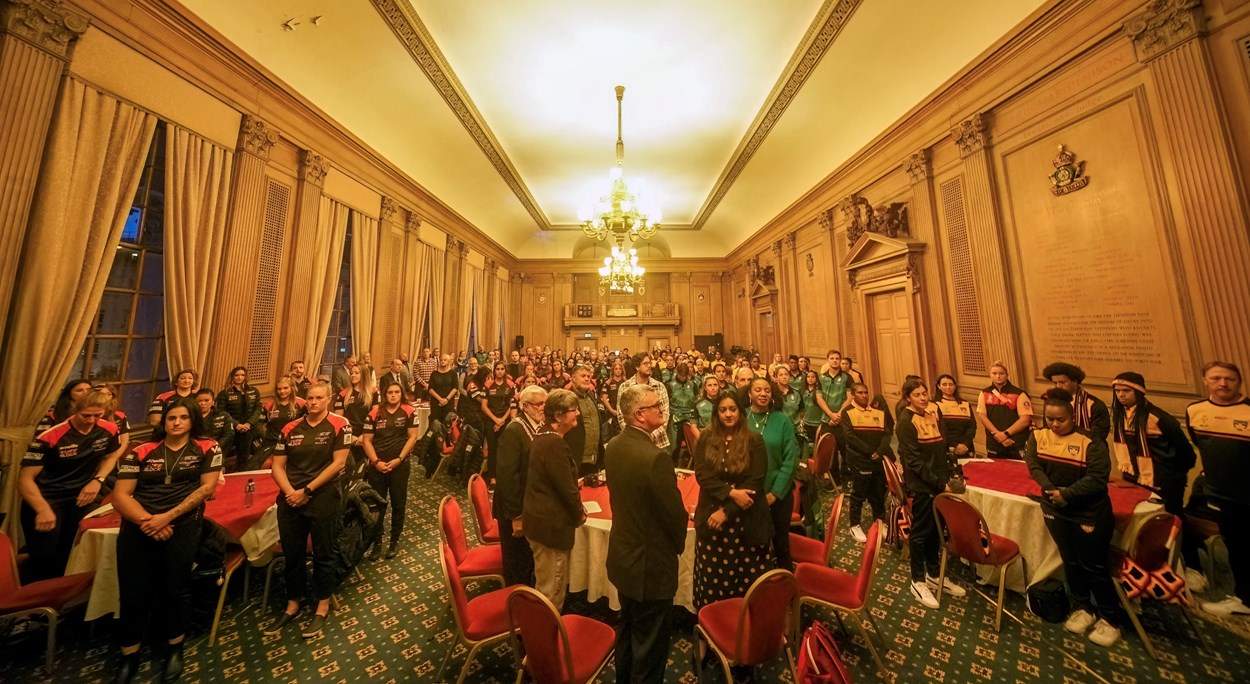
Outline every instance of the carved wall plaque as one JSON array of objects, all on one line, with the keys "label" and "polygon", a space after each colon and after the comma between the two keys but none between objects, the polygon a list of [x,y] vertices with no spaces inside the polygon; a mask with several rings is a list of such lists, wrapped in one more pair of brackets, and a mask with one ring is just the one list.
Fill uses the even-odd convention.
[{"label": "carved wall plaque", "polygon": [[895,203],[885,204],[874,208],[868,200],[856,194],[852,194],[843,200],[839,205],[848,223],[847,232],[848,244],[853,245],[866,231],[892,237],[896,237],[909,234],[907,208],[905,203]]}]

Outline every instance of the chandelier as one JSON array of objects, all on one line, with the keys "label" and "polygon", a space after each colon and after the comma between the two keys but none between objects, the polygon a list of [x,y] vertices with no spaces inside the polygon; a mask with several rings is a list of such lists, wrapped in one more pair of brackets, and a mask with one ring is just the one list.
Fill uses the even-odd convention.
[{"label": "chandelier", "polygon": [[620,244],[627,238],[632,241],[653,236],[660,227],[661,216],[658,208],[645,212],[641,209],[639,196],[628,188],[623,170],[624,150],[622,135],[622,104],[625,87],[617,85],[615,89],[618,106],[618,137],[616,143],[616,164],[610,171],[610,192],[591,205],[583,208],[578,213],[585,234],[597,240],[603,240],[611,235]]},{"label": "chandelier", "polygon": [[635,288],[642,289],[645,269],[638,264],[637,250],[633,248],[625,250],[619,245],[614,245],[610,256],[604,258],[604,265],[598,269],[601,286],[606,286],[612,294],[634,294]]}]

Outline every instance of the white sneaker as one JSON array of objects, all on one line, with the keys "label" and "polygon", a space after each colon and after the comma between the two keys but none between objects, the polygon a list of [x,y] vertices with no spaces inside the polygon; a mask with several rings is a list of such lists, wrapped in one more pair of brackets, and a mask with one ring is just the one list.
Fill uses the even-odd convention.
[{"label": "white sneaker", "polygon": [[1184,579],[1187,587],[1191,592],[1200,593],[1204,592],[1208,588],[1208,583],[1207,579],[1203,573],[1195,569],[1186,567],[1184,570]]},{"label": "white sneaker", "polygon": [[1098,619],[1089,635],[1089,640],[1098,645],[1109,648],[1113,645],[1120,639],[1121,634],[1121,630],[1102,619]]},{"label": "white sneaker", "polygon": [[850,530],[851,535],[855,541],[862,544],[867,542],[867,538],[866,534],[860,525],[855,525]]},{"label": "white sneaker", "polygon": [[911,592],[916,599],[925,606],[932,609],[938,609],[940,605],[937,599],[933,594],[926,582],[912,582],[911,587]]},{"label": "white sneaker", "polygon": [[1235,596],[1231,596],[1221,601],[1215,602],[1208,602],[1202,603],[1201,607],[1204,611],[1214,615],[1222,616],[1245,615],[1250,615],[1250,608],[1239,598]]},{"label": "white sneaker", "polygon": [[[942,584],[942,589],[945,593],[954,597],[962,597],[966,596],[966,590],[947,577]],[[936,590],[939,585],[939,578],[926,575],[926,582],[932,589]]]},{"label": "white sneaker", "polygon": [[1064,624],[1064,628],[1068,631],[1075,634],[1083,634],[1096,622],[1096,617],[1089,611],[1082,609],[1077,609],[1070,614]]}]

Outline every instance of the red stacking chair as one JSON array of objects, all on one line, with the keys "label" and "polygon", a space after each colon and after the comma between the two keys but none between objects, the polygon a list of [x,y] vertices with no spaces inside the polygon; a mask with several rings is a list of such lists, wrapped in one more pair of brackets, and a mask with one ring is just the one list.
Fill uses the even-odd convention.
[{"label": "red stacking chair", "polygon": [[830,470],[837,448],[837,441],[836,436],[828,432],[823,432],[817,441],[813,454],[813,458],[808,459],[806,463],[812,477],[812,482],[819,482]]},{"label": "red stacking chair", "polygon": [[[767,662],[777,657],[784,651],[787,657],[792,677],[797,681],[794,659],[790,651],[789,636],[792,632],[799,589],[793,574],[784,570],[777,569],[762,574],[751,586],[744,597],[725,599],[708,604],[699,610],[695,632],[696,643],[701,639],[711,647],[721,662],[728,683],[733,681],[731,666],[753,666]],[[696,679],[701,677],[701,659],[696,653]]]},{"label": "red stacking chair", "polygon": [[806,562],[821,565],[827,565],[833,541],[839,522],[845,494],[838,494],[832,503],[830,513],[826,523],[823,543],[819,540],[794,533],[790,533],[790,545],[792,558],[795,563]]},{"label": "red stacking chair", "polygon": [[851,574],[839,569],[811,563],[799,563],[795,573],[800,591],[800,607],[807,604],[826,607],[853,615],[865,637],[865,641],[883,676],[887,677],[885,667],[863,623],[865,616],[880,635],[881,631],[876,625],[868,608],[868,596],[877,567],[880,548],[884,536],[880,521],[875,521],[868,532],[866,545],[858,574]]},{"label": "red stacking chair", "polygon": [[494,519],[488,490],[484,479],[477,472],[470,476],[468,484],[468,498],[471,505],[476,531],[479,539],[483,544],[500,544],[498,524]]},{"label": "red stacking chair", "polygon": [[1111,546],[1109,564],[1117,593],[1133,625],[1151,657],[1159,658],[1137,615],[1141,610],[1138,600],[1151,599],[1180,605],[1182,613],[1196,634],[1201,636],[1185,608],[1191,604],[1183,575],[1175,569],[1176,554],[1179,548],[1177,542],[1182,526],[1181,520],[1173,514],[1158,512],[1126,532],[1124,550]]},{"label": "red stacking chair", "polygon": [[910,500],[907,496],[903,485],[902,472],[898,463],[892,458],[888,456],[883,456],[882,463],[886,478],[888,496],[887,506],[889,525],[886,541],[903,550],[906,557],[906,543],[909,538],[911,526],[911,519]]},{"label": "red stacking chair", "polygon": [[[208,640],[208,646],[214,646],[230,580],[234,573],[247,562],[247,555],[240,546],[228,545],[223,562],[223,575],[221,581],[221,586]],[[247,577],[245,569],[245,576],[244,601],[247,601]]]},{"label": "red stacking chair", "polygon": [[688,455],[687,465],[692,463],[698,441],[701,436],[700,430],[693,422],[687,421],[683,426],[683,435]]},{"label": "red stacking chair", "polygon": [[0,619],[14,618],[34,614],[41,614],[47,618],[48,630],[45,666],[49,675],[53,672],[55,663],[56,635],[59,616],[67,607],[86,594],[93,582],[95,572],[81,573],[34,582],[23,586],[20,582],[14,550],[9,536],[0,531]]},{"label": "red stacking chair", "polygon": [[510,587],[501,588],[468,599],[463,584],[463,579],[457,570],[453,550],[445,543],[440,543],[440,563],[445,583],[450,594],[450,604],[457,630],[456,639],[450,644],[440,667],[436,681],[443,681],[442,675],[451,654],[460,642],[464,641],[470,648],[456,684],[463,684],[475,656],[481,647],[508,638],[511,632],[507,614],[507,600],[512,591]]},{"label": "red stacking chair", "polygon": [[796,482],[794,510],[791,519],[791,527],[804,528],[815,522],[808,519],[810,511],[814,511],[818,501],[819,484],[829,472],[837,446],[836,438],[831,433],[822,433],[818,439],[814,452],[814,457],[800,463],[800,467],[806,468],[810,477],[808,482]]},{"label": "red stacking chair", "polygon": [[614,652],[615,631],[608,625],[592,618],[575,615],[562,616],[548,598],[536,590],[522,585],[514,586],[507,600],[507,616],[514,655],[518,660],[518,675],[526,671],[536,684],[584,684],[597,678]]},{"label": "red stacking chair", "polygon": [[[1008,566],[1018,558],[1024,564],[1018,543],[1012,539],[991,533],[983,516],[977,508],[962,498],[953,494],[945,493],[938,495],[933,502],[934,514],[943,543],[939,579],[939,588],[944,586],[948,558],[952,555],[975,564],[996,566],[998,570],[998,594],[995,625],[996,631],[1000,630],[1005,592],[1005,573]],[[940,604],[944,592],[939,589],[937,599]],[[1028,584],[1026,571],[1024,584]]]},{"label": "red stacking chair", "polygon": [[446,495],[440,503],[439,509],[440,531],[440,541],[448,546],[452,552],[458,576],[464,579],[493,579],[503,583],[503,564],[501,548],[499,544],[485,545],[471,548],[467,546],[460,506],[452,495]]}]

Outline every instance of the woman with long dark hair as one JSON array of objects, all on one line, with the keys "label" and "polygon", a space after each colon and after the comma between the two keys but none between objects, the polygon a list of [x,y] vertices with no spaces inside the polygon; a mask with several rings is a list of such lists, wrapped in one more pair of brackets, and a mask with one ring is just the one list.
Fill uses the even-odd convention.
[{"label": "woman with long dark hair", "polygon": [[229,376],[230,381],[227,387],[219,392],[217,398],[217,408],[229,414],[235,422],[236,436],[234,446],[234,454],[236,458],[235,468],[245,467],[250,461],[253,450],[253,441],[257,433],[253,431],[254,426],[259,432],[262,415],[262,402],[259,390],[247,383],[247,371],[245,367],[239,366],[232,369]]},{"label": "woman with long dark hair", "polygon": [[69,380],[61,389],[54,403],[40,419],[36,427],[35,436],[39,435],[51,427],[68,419],[73,412],[74,404],[91,391],[94,384],[89,380],[84,378]]},{"label": "woman with long dark hair", "polygon": [[[365,417],[377,401],[375,390],[370,382],[367,367],[358,364],[349,371],[349,386],[340,391],[333,405],[334,412],[347,419],[354,435],[362,434]],[[361,444],[357,443],[352,445],[353,469],[365,462],[365,453]]]},{"label": "woman with long dark hair", "polygon": [[151,441],[136,448],[121,461],[112,503],[123,518],[117,541],[117,554],[122,662],[115,680],[122,684],[132,681],[139,668],[139,651],[149,618],[158,624],[165,651],[160,681],[175,682],[183,671],[183,646],[190,604],[187,588],[200,540],[204,503],[217,487],[224,459],[216,442],[206,437],[201,412],[191,399],[181,398],[166,405]]},{"label": "woman with long dark hair", "polygon": [[948,452],[956,458],[975,457],[975,441],[977,429],[977,421],[973,418],[974,406],[960,396],[957,381],[952,374],[943,374],[938,377],[939,396],[936,403],[941,413],[943,431]]},{"label": "woman with long dark hair", "polygon": [[[420,436],[414,408],[405,401],[403,384],[393,381],[387,381],[382,393],[382,402],[370,410],[364,419],[361,437],[362,448],[369,462],[366,478],[373,489],[389,502],[391,511],[390,537],[386,558],[393,558],[397,553],[397,546],[405,521],[410,469],[409,458]],[[382,555],[380,534],[373,548],[371,559],[376,560]]]},{"label": "woman with long dark hair", "polygon": [[485,429],[485,442],[487,451],[486,476],[488,481],[494,477],[496,451],[499,438],[503,430],[514,415],[514,401],[516,394],[516,388],[512,381],[507,377],[506,366],[502,361],[496,361],[493,366],[492,373],[482,385],[480,403]]}]

